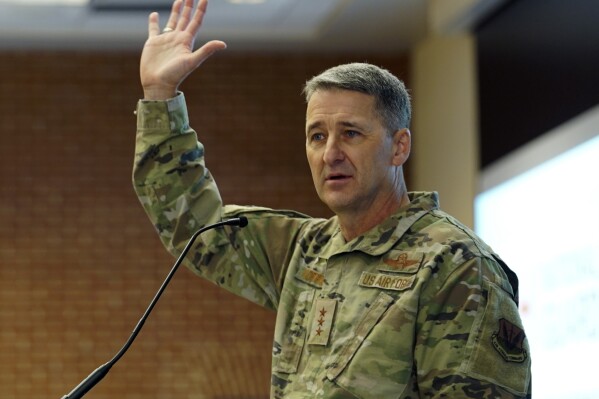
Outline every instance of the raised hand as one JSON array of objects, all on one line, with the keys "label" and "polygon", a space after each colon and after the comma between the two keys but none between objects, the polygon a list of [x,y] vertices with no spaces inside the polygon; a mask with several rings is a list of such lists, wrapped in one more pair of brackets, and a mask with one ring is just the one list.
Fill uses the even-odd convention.
[{"label": "raised hand", "polygon": [[140,77],[145,99],[154,100],[163,100],[175,96],[178,87],[188,75],[192,72],[216,51],[226,48],[226,43],[216,40],[208,42],[194,52],[193,47],[195,38],[201,26],[207,7],[207,0],[200,0],[194,11],[193,0],[175,0],[166,27],[160,33],[158,12],[150,13],[148,27],[149,35],[142,52],[140,64]]}]

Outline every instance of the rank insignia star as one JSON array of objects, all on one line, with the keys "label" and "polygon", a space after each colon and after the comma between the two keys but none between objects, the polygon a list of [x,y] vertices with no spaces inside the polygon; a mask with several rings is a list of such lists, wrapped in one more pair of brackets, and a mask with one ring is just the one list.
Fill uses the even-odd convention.
[{"label": "rank insignia star", "polygon": [[333,299],[327,298],[321,298],[316,300],[313,306],[313,315],[311,331],[308,341],[309,344],[327,346],[332,330],[333,320],[337,302]]}]

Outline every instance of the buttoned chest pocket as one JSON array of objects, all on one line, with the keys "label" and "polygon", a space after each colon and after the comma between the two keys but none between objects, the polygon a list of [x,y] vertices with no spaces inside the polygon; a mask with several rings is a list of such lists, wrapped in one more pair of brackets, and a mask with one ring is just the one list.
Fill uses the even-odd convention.
[{"label": "buttoned chest pocket", "polygon": [[297,372],[300,358],[305,344],[307,332],[307,321],[314,297],[314,290],[304,290],[298,296],[296,305],[290,318],[289,325],[284,336],[282,338],[281,342],[275,344],[273,351],[273,370],[277,372],[289,374]]},{"label": "buttoned chest pocket", "polygon": [[340,351],[338,356],[327,372],[327,378],[356,397],[362,399],[399,398],[408,389],[412,374],[413,364],[412,346],[415,311],[408,308],[388,293],[381,291],[373,302],[362,315],[355,327],[353,339]]}]

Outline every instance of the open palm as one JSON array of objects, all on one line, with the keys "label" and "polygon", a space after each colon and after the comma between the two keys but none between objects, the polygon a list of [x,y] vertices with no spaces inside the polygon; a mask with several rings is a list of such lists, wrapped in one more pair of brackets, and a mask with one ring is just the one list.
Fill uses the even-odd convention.
[{"label": "open palm", "polygon": [[200,0],[194,12],[193,0],[175,0],[169,19],[162,34],[159,28],[159,18],[157,13],[150,14],[148,27],[149,35],[143,49],[140,64],[140,77],[146,99],[163,100],[174,96],[178,87],[184,79],[216,51],[226,48],[226,43],[216,40],[208,42],[201,47],[194,51],[193,46],[207,8],[207,0]]}]

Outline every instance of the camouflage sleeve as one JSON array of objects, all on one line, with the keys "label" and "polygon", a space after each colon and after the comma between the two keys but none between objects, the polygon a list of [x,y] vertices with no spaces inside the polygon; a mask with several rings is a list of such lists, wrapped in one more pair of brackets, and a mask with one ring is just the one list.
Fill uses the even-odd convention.
[{"label": "camouflage sleeve", "polygon": [[196,245],[188,255],[185,264],[196,273],[233,292],[263,306],[275,309],[278,305],[278,297],[290,251],[302,226],[311,220],[304,216],[291,212],[277,212],[264,208],[223,205],[218,189],[209,171],[204,164],[204,146],[198,141],[196,132],[190,127],[183,93],[167,101],[139,101],[137,109],[136,151],[133,172],[133,182],[136,193],[165,247],[175,256],[179,255],[193,234],[203,226],[243,214],[250,220],[250,225],[244,229],[230,228],[221,228],[208,231],[198,238]]},{"label": "camouflage sleeve", "polygon": [[[139,101],[137,111],[137,129],[133,181],[135,192],[159,234],[160,238],[169,249],[181,247],[195,231],[204,225],[216,222],[221,219],[221,197],[208,169],[204,165],[204,148],[198,141],[194,130],[190,129],[184,95],[180,92],[177,97],[167,101]],[[202,205],[193,207],[197,203]]]},{"label": "camouflage sleeve", "polygon": [[439,283],[432,280],[421,298],[423,305],[418,315],[415,357],[419,390],[427,398],[449,397],[454,398],[530,398],[531,382],[529,349],[516,304],[512,297],[511,290],[498,265],[488,258],[476,257],[467,261],[452,273],[445,282]]}]

